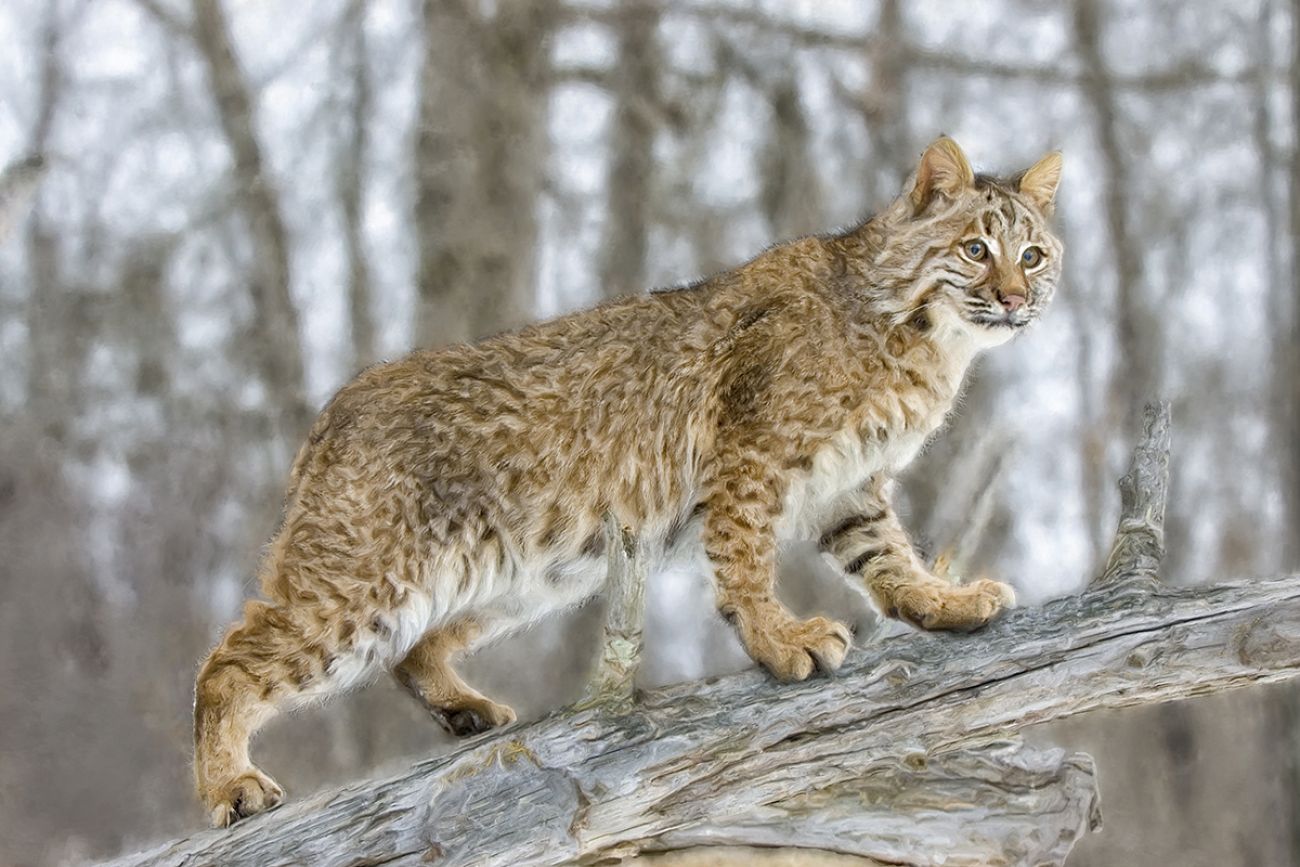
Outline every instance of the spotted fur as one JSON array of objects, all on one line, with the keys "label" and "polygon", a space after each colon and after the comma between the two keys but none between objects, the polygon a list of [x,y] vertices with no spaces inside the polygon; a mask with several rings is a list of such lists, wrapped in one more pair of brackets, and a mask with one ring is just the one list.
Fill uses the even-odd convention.
[{"label": "spotted fur", "polygon": [[658,550],[701,549],[714,569],[719,610],[733,623],[750,655],[780,679],[797,680],[840,665],[851,643],[844,625],[823,617],[799,621],[772,593],[777,546],[786,539],[811,538],[887,613],[926,628],[975,628],[1012,600],[1008,587],[990,581],[956,588],[929,575],[889,506],[888,478],[907,464],[944,420],[975,353],[1005,341],[1041,314],[1060,274],[1061,246],[1045,224],[1059,177],[1060,157],[1054,153],[1011,181],[975,175],[957,145],[944,137],[928,148],[900,198],[881,215],[845,231],[781,244],[736,269],[686,287],[626,299],[473,344],[423,352],[365,370],[323,409],[293,465],[283,520],[260,569],[264,600],[254,601],[201,668],[195,692],[195,768],[198,791],[217,826],[277,805],[283,791],[248,758],[250,735],[278,710],[330,696],[387,669],[452,732],[471,733],[514,720],[513,712],[465,685],[450,666],[455,654],[599,592],[603,578],[601,519],[610,512]]}]

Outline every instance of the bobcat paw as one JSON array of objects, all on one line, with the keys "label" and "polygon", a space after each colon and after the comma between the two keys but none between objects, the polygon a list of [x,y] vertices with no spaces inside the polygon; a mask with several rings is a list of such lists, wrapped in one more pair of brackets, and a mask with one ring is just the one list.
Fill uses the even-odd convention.
[{"label": "bobcat paw", "polygon": [[1003,609],[1015,607],[1015,593],[1009,585],[985,578],[965,585],[924,584],[908,587],[898,592],[891,614],[925,630],[945,630],[972,631],[985,625]]},{"label": "bobcat paw", "polygon": [[284,801],[284,791],[275,781],[259,770],[254,769],[243,774],[226,784],[217,788],[215,792],[206,799],[210,805],[210,820],[213,827],[225,828],[240,820],[279,806]]},{"label": "bobcat paw", "polygon": [[806,680],[816,668],[831,673],[841,666],[852,643],[851,631],[843,624],[821,616],[802,621],[790,618],[780,621],[756,624],[746,642],[750,655],[780,681],[787,682]]},{"label": "bobcat paw", "polygon": [[966,592],[967,604],[959,607],[964,608],[965,619],[953,627],[957,629],[976,629],[986,624],[1004,609],[1015,607],[1016,601],[1014,590],[1007,584],[987,579],[981,579],[958,588]]},{"label": "bobcat paw", "polygon": [[454,736],[461,737],[476,735],[514,722],[517,718],[515,712],[508,706],[484,698],[453,708],[445,708],[435,712],[435,717],[445,730]]}]

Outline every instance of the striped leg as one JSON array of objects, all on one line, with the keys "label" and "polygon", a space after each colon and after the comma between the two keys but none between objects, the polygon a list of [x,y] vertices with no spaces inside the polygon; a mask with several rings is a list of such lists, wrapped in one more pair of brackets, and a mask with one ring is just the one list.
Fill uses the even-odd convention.
[{"label": "striped leg", "polygon": [[804,680],[818,668],[832,672],[841,665],[851,644],[851,634],[845,625],[821,616],[800,621],[775,596],[776,539],[773,522],[780,509],[780,483],[771,465],[736,448],[721,454],[708,496],[704,521],[704,547],[713,565],[719,610],[734,626],[749,655],[782,682]]},{"label": "striped leg", "polygon": [[1014,593],[1008,585],[990,580],[981,580],[965,585],[954,585],[933,576],[918,557],[889,503],[887,483],[882,477],[869,482],[819,540],[819,549],[831,555],[846,573],[861,580],[864,589],[883,613],[928,630],[972,630],[984,625],[1003,608],[1014,605]]}]

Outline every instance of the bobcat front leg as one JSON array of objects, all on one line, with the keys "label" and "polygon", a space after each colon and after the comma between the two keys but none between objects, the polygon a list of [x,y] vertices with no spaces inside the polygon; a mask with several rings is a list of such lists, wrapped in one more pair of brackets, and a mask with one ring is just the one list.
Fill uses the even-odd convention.
[{"label": "bobcat front leg", "polygon": [[778,475],[757,453],[738,449],[722,456],[709,486],[704,524],[704,545],[714,567],[720,613],[734,625],[749,655],[781,681],[804,681],[818,667],[830,672],[840,667],[851,644],[851,633],[845,625],[821,616],[799,621],[775,598],[776,552],[775,519],[780,513],[783,487]]},{"label": "bobcat front leg", "polygon": [[852,508],[825,532],[819,542],[821,550],[830,554],[848,574],[861,579],[865,589],[887,616],[898,618],[928,630],[972,630],[984,625],[1002,609],[1015,605],[1014,592],[1007,584],[983,579],[966,585],[954,585],[931,574],[915,553],[889,502],[887,481],[874,477],[853,500]]}]

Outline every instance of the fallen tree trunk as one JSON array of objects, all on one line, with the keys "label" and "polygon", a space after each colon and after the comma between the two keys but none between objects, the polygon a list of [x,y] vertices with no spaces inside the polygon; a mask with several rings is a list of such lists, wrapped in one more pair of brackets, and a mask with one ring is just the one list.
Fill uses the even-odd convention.
[{"label": "fallen tree trunk", "polygon": [[1020,727],[1094,709],[1169,700],[1294,676],[1300,668],[1300,576],[1187,589],[1162,587],[1153,577],[1160,557],[1168,454],[1168,413],[1162,406],[1148,414],[1147,435],[1124,482],[1124,514],[1105,576],[1082,594],[1009,614],[975,635],[911,634],[855,651],[837,677],[781,686],[756,671],[645,693],[638,702],[588,702],[530,725],[495,733],[386,781],[361,783],[298,802],[225,831],[207,832],[114,862],[119,865],[428,864],[520,865],[580,862],[712,843],[807,846],[907,864],[1061,864],[1073,841],[1099,819],[1091,762],[1086,756],[987,746]]}]

